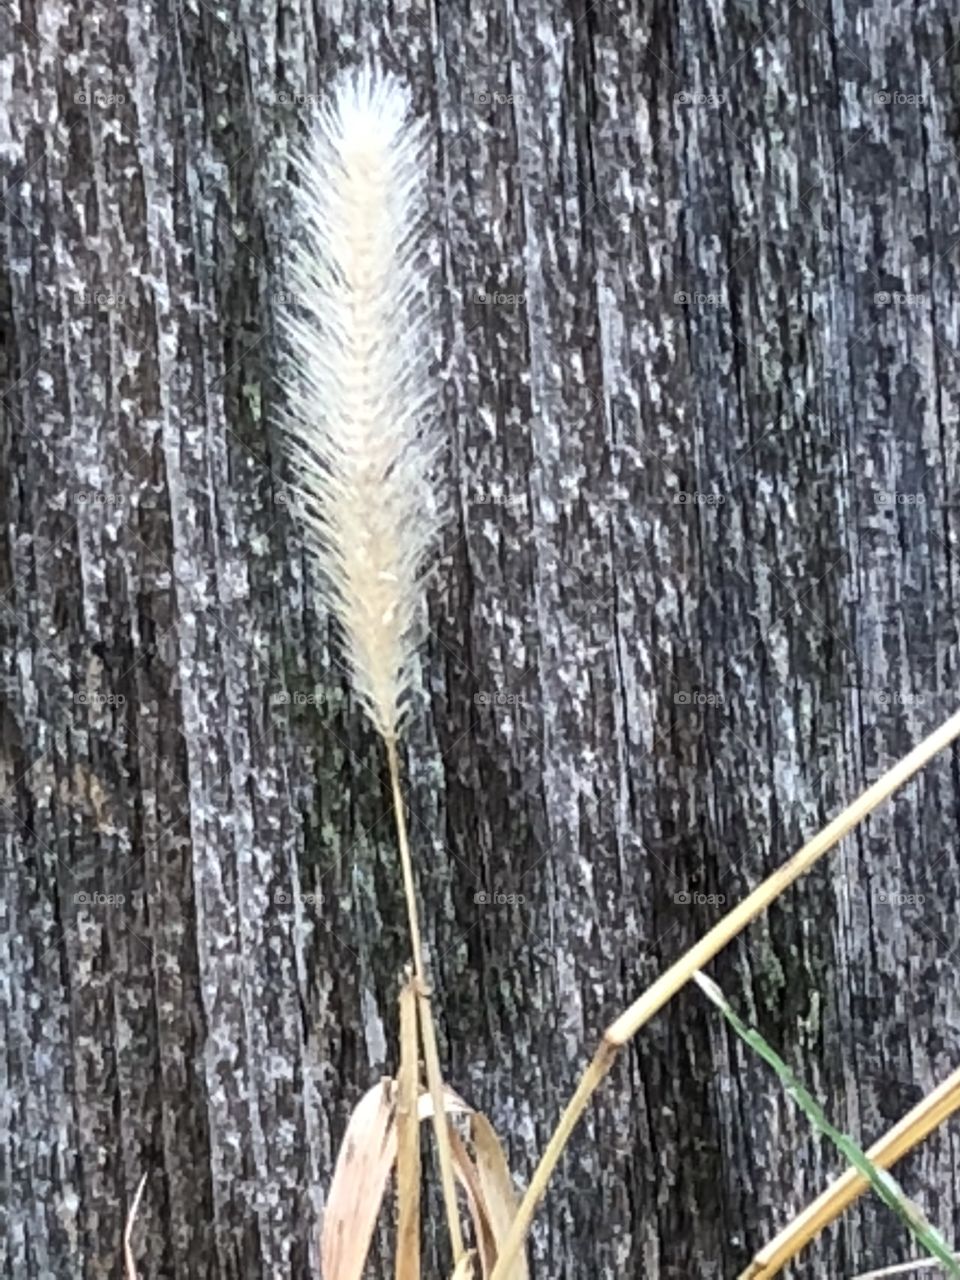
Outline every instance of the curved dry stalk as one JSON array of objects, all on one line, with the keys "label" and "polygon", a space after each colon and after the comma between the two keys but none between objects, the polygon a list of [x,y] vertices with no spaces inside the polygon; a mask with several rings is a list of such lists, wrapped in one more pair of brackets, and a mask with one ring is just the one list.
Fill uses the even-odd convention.
[{"label": "curved dry stalk", "polygon": [[524,1196],[490,1280],[506,1280],[510,1264],[522,1245],[537,1207],[570,1136],[592,1096],[609,1071],[621,1048],[707,963],[815,863],[947,745],[960,736],[960,714],[959,710],[870,786],[823,829],[704,935],[607,1028],[596,1052],[561,1117]]},{"label": "curved dry stalk", "polygon": [[[868,1188],[867,1179],[850,1167],[801,1213],[794,1218],[766,1247],[759,1252],[738,1280],[772,1280],[794,1256],[833,1221]],[[960,1107],[960,1068],[958,1068],[904,1117],[865,1153],[871,1162],[886,1170],[917,1145]]]}]

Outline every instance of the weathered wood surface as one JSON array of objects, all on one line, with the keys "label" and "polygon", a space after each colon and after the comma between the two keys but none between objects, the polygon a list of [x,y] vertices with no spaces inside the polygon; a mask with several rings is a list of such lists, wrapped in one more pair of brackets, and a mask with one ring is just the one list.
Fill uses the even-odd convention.
[{"label": "weathered wood surface", "polygon": [[[738,898],[865,783],[952,710],[957,700],[958,26],[947,0],[808,3],[414,5],[3,1],[2,450],[3,858],[3,1276],[59,1280],[116,1275],[124,1216],[141,1172],[150,1175],[136,1237],[144,1276],[185,1279],[315,1276],[315,1229],[346,1114],[366,1086],[394,1066],[396,979],[408,950],[381,753],[334,667],[325,624],[312,610],[269,421],[286,236],[284,150],[312,96],[369,47],[411,81],[418,107],[436,121],[438,367],[449,439],[450,516],[432,593],[422,712],[408,744],[413,829],[449,1079],[506,1134],[519,1177],[530,1168],[602,1026],[721,912],[684,894]],[[716,962],[711,971],[856,1135],[872,1140],[957,1063],[958,767],[947,755]],[[692,990],[657,1018],[612,1075],[580,1131],[536,1228],[535,1277],[726,1278],[839,1167],[836,1160]],[[790,1274],[838,1278],[911,1255],[886,1210],[855,1209]],[[946,1131],[902,1167],[906,1186],[949,1235],[960,1235],[956,1150]]]}]

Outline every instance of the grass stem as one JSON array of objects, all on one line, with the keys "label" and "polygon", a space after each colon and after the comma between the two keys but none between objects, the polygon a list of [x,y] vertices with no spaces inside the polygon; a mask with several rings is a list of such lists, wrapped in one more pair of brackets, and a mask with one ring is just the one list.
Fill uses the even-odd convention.
[{"label": "grass stem", "polygon": [[506,1280],[511,1263],[521,1247],[540,1201],[567,1142],[589,1100],[610,1069],[618,1052],[694,975],[826,853],[937,754],[960,735],[959,710],[863,792],[812,839],[723,918],[656,980],[605,1032],[601,1044],[572,1096],[538,1165],[505,1240],[489,1280]]},{"label": "grass stem", "polygon": [[395,1267],[395,1280],[421,1280],[420,1249],[420,1192],[421,1180],[419,1100],[420,1082],[417,1019],[417,993],[412,974],[408,965],[406,982],[401,992],[399,1003],[400,1025],[400,1065],[397,1080],[396,1114],[397,1152],[396,1194],[398,1210]]},{"label": "grass stem", "polygon": [[399,764],[395,737],[386,736],[385,740],[409,925],[417,992],[418,1019],[428,1086],[433,1106],[433,1121],[437,1144],[444,1204],[455,1266],[459,1265],[465,1251],[457,1205],[452,1156],[444,1097],[444,1089],[428,987],[425,973],[411,857],[402,795],[400,789]]}]

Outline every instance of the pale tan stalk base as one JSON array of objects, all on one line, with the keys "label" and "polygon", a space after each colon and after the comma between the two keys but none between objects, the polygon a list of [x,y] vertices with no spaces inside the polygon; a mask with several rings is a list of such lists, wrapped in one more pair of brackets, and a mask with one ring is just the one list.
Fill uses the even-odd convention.
[{"label": "pale tan stalk base", "polygon": [[[870,1185],[855,1169],[850,1168],[827,1187],[825,1191],[783,1229],[754,1259],[737,1280],[771,1280],[810,1241],[835,1219]],[[958,1068],[867,1151],[868,1159],[880,1168],[887,1169],[917,1145],[960,1107],[960,1068]]]},{"label": "pale tan stalk base", "polygon": [[689,980],[794,882],[932,758],[960,735],[960,710],[884,774],[726,916],[681,957],[608,1028],[595,1055],[566,1108],[539,1163],[502,1248],[490,1280],[506,1280],[510,1264],[522,1245],[537,1207],[573,1129],[591,1097],[608,1072],[618,1052]]},{"label": "pale tan stalk base", "polygon": [[387,754],[413,955],[419,1026],[428,1086],[433,1105],[433,1120],[437,1145],[445,1210],[455,1266],[459,1265],[465,1251],[457,1205],[452,1156],[444,1098],[444,1088],[424,967],[411,858],[399,778],[399,765],[395,738],[385,737]]},{"label": "pale tan stalk base", "polygon": [[421,1280],[420,1247],[420,1120],[418,1112],[420,1092],[420,1080],[417,1023],[417,996],[412,973],[408,966],[406,983],[401,991],[399,1003],[400,1023],[400,1065],[397,1082],[396,1121],[397,1143],[397,1168],[396,1189],[398,1209],[395,1266],[395,1280]]}]

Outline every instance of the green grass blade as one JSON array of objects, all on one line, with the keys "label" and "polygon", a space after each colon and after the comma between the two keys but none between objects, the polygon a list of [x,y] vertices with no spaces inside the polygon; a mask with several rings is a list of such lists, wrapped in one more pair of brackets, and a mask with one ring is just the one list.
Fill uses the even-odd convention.
[{"label": "green grass blade", "polygon": [[960,1269],[952,1249],[941,1234],[906,1196],[902,1189],[889,1173],[873,1164],[863,1150],[847,1135],[835,1128],[819,1104],[798,1079],[787,1064],[757,1030],[744,1023],[733,1009],[716,983],[698,971],[694,977],[701,989],[716,1006],[740,1038],[773,1068],[788,1095],[795,1101],[816,1129],[829,1139],[846,1159],[870,1184],[884,1203],[898,1215],[921,1246],[943,1264],[950,1276],[960,1279]]}]

